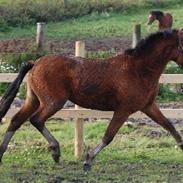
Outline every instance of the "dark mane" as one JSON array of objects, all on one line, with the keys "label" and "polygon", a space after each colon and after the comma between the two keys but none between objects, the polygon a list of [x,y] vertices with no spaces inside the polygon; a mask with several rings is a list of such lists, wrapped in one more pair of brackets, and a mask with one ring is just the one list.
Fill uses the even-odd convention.
[{"label": "dark mane", "polygon": [[159,40],[163,39],[167,39],[173,36],[173,33],[177,32],[177,30],[164,30],[166,31],[162,31],[154,33],[153,33],[144,39],[143,39],[139,42],[135,48],[125,50],[125,52],[124,53],[131,56],[135,56],[137,57],[144,56],[146,53],[150,53],[151,52],[153,47],[157,44]]},{"label": "dark mane", "polygon": [[162,11],[156,10],[150,12],[151,15],[155,15],[157,17],[163,16],[164,15]]}]

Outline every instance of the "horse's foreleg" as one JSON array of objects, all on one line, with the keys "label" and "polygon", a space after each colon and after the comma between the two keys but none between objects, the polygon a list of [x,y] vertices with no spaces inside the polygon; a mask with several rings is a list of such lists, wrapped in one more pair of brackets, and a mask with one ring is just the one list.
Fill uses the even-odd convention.
[{"label": "horse's foreleg", "polygon": [[180,134],[177,132],[175,128],[167,118],[165,117],[157,106],[156,103],[153,103],[153,104],[142,111],[143,112],[153,120],[160,125],[165,129],[171,133],[171,134],[175,139],[182,150],[183,150],[183,141]]},{"label": "horse's foreleg", "polygon": [[[60,153],[60,149],[59,144],[58,142],[45,126],[45,121],[60,109],[63,106],[55,105],[58,107],[46,107],[50,104],[46,105],[45,105],[39,108],[38,110],[30,119],[31,124],[38,129],[40,133],[44,136],[47,141],[48,141],[50,149],[52,150],[52,156],[55,162],[59,162]],[[64,106],[65,101],[64,99],[63,104]]]},{"label": "horse's foreleg", "polygon": [[103,138],[101,142],[93,149],[89,150],[86,156],[86,161],[84,163],[84,171],[88,171],[92,168],[91,167],[92,162],[98,153],[111,142],[121,126],[123,125],[125,121],[128,117],[129,115],[126,114],[125,116],[121,110],[120,114],[119,112],[115,112],[111,121],[107,128],[107,129]]}]

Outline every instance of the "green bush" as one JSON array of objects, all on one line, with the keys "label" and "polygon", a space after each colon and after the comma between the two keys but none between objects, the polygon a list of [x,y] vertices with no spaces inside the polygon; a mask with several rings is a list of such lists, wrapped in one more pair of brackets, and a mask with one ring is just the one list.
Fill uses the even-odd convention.
[{"label": "green bush", "polygon": [[0,72],[3,73],[9,73],[18,72],[19,69],[22,63],[30,60],[34,60],[39,56],[35,53],[21,53],[17,54],[3,54],[0,56],[1,58]]},{"label": "green bush", "polygon": [[6,32],[10,29],[5,19],[1,16],[0,17],[0,31],[2,32]]},{"label": "green bush", "polygon": [[161,102],[170,102],[174,101],[178,102],[183,100],[183,94],[181,93],[177,93],[176,88],[174,85],[170,84],[166,84],[162,85],[161,83],[159,91],[157,98],[158,101]]},{"label": "green bush", "polygon": [[90,51],[87,52],[87,57],[90,58],[98,58],[103,59],[108,58],[112,56],[114,56],[115,52],[114,48],[113,50],[112,48],[111,51],[100,51],[96,52]]},{"label": "green bush", "polygon": [[[38,57],[36,53],[22,53],[20,54],[5,54],[1,55],[0,73],[13,73],[18,72],[20,67],[23,62],[26,62],[30,60],[34,60]],[[10,83],[0,83],[0,95],[4,95],[2,94],[6,91],[9,84]],[[18,95],[20,98],[24,98],[25,97],[26,89],[24,84],[22,85],[21,86]]]},{"label": "green bush", "polygon": [[167,66],[165,72],[165,73],[170,74],[183,74],[183,69],[182,69],[178,66],[177,65],[175,62],[170,62]]},{"label": "green bush", "polygon": [[0,96],[3,95],[6,90],[7,90],[9,83],[0,83]]}]

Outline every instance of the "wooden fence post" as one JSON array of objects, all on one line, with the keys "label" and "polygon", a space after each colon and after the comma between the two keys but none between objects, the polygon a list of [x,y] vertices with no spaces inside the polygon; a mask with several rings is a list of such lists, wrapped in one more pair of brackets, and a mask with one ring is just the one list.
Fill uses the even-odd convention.
[{"label": "wooden fence post", "polygon": [[[77,159],[81,159],[83,152],[83,146],[84,142],[83,137],[83,120],[82,118],[78,118],[76,121],[75,126],[75,156]],[[81,41],[77,41],[75,44],[75,56],[78,57],[85,57],[85,43]],[[79,109],[79,106],[77,105],[75,105],[75,109]]]},{"label": "wooden fence post", "polygon": [[37,25],[37,34],[36,38],[37,50],[38,54],[39,54],[43,53],[45,40],[44,33],[44,31],[45,23],[41,22],[38,22]]},{"label": "wooden fence post", "polygon": [[141,38],[141,25],[140,24],[136,24],[134,27],[133,32],[132,44],[132,48],[134,48],[140,40]]},{"label": "wooden fence post", "polygon": [[64,0],[64,8],[67,9],[68,7],[68,0]]}]

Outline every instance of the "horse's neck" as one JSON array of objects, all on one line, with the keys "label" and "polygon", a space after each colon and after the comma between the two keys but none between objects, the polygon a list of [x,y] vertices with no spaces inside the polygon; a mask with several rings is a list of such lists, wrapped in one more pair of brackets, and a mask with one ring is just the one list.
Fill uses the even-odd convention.
[{"label": "horse's neck", "polygon": [[141,70],[142,68],[143,72],[147,74],[147,78],[148,77],[150,76],[155,78],[156,80],[159,79],[160,76],[164,70],[169,60],[169,58],[168,54],[164,53],[165,52],[169,53],[168,52],[168,48],[167,47],[167,51],[165,51],[165,47],[160,49],[156,47],[154,47],[152,52],[142,59]]},{"label": "horse's neck", "polygon": [[166,28],[164,25],[164,16],[159,16],[161,17],[157,17],[158,24],[159,30],[162,30]]},{"label": "horse's neck", "polygon": [[144,70],[145,70],[150,73],[156,75],[156,77],[159,77],[165,68],[168,61],[169,60],[162,60],[162,58],[158,57],[160,58],[151,58],[149,57],[145,59],[144,58],[145,62],[143,62],[143,64]]},{"label": "horse's neck", "polygon": [[171,29],[172,25],[172,20],[170,16],[165,15],[161,17],[158,19],[158,24],[159,30]]}]

